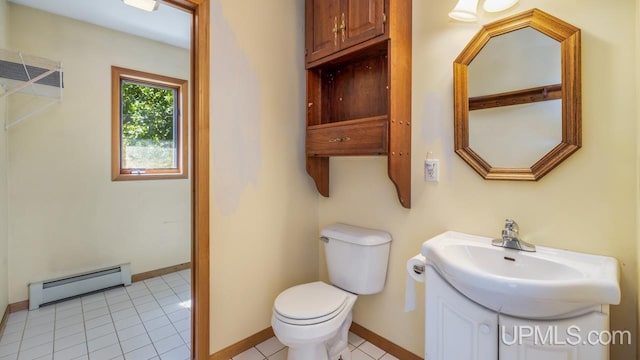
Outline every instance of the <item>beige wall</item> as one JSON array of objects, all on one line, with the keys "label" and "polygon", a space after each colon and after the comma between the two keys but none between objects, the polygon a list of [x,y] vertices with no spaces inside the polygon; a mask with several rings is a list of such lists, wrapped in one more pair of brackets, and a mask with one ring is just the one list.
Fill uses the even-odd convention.
[{"label": "beige wall", "polygon": [[273,301],[282,290],[296,284],[318,279],[318,250],[317,195],[304,167],[304,116],[305,82],[303,64],[303,18],[304,2],[299,0],[254,1],[250,0],[211,0],[212,31],[212,103],[211,130],[212,152],[211,243],[211,337],[210,348],[212,353],[270,326]]},{"label": "beige wall", "polygon": [[[2,98],[0,101],[0,317],[4,314],[8,301],[8,263],[7,252],[8,242],[7,219],[7,211],[8,207],[7,200],[7,133],[4,128],[6,113],[6,99]],[[8,35],[7,22],[7,17],[8,8],[6,0],[0,0],[0,48],[6,48]]]},{"label": "beige wall", "polygon": [[189,51],[13,4],[9,4],[10,48],[27,53],[62,61],[64,72],[64,101],[10,129],[9,162],[9,303],[27,299],[27,283],[131,261],[134,274],[190,261],[190,200],[188,180],[111,182],[110,169],[110,87],[110,66],[115,65],[181,78],[189,78]]},{"label": "beige wall", "polygon": [[[601,1],[597,0],[522,0],[513,10],[491,17],[481,16],[480,23],[466,24],[450,20],[446,14],[456,5],[454,0],[428,2],[413,0],[413,143],[412,210],[401,208],[391,183],[386,176],[386,161],[385,157],[331,159],[331,198],[320,200],[319,226],[339,221],[388,230],[393,236],[387,283],[382,294],[359,297],[354,310],[355,321],[417,354],[424,354],[424,313],[422,309],[411,313],[403,313],[403,302],[406,260],[420,251],[422,242],[446,230],[453,230],[488,236],[498,236],[506,216],[519,222],[523,238],[535,244],[617,257],[621,267],[622,304],[612,307],[611,325],[613,329],[636,331],[638,294],[636,204],[637,180],[637,103],[634,53],[636,48],[634,0]],[[453,153],[453,129],[452,62],[483,23],[531,8],[538,7],[582,29],[583,101],[583,148],[538,182],[485,181]],[[441,161],[440,183],[424,183],[423,175],[424,158],[429,151]],[[611,359],[633,359],[636,353],[635,345],[613,347]]]}]

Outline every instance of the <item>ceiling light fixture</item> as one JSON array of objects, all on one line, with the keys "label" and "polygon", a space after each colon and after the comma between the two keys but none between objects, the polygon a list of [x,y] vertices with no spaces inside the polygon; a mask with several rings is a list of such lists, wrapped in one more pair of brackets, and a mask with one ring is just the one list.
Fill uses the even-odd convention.
[{"label": "ceiling light fixture", "polygon": [[154,11],[158,9],[158,2],[155,0],[122,0],[125,4],[136,8],[151,12],[152,11]]},{"label": "ceiling light fixture", "polygon": [[[454,9],[448,14],[451,18],[459,21],[472,22],[477,20],[477,7],[479,0],[459,0]],[[484,0],[483,9],[487,12],[498,12],[506,10],[515,5],[519,0]]]}]

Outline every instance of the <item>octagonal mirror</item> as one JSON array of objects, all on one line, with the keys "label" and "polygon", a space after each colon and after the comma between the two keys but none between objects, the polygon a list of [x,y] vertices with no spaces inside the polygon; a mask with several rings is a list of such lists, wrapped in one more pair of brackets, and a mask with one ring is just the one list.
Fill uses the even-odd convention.
[{"label": "octagonal mirror", "polygon": [[474,37],[454,62],[454,90],[455,152],[485,179],[514,180],[538,180],[581,147],[580,41],[580,29],[537,9],[533,9],[486,25]]}]

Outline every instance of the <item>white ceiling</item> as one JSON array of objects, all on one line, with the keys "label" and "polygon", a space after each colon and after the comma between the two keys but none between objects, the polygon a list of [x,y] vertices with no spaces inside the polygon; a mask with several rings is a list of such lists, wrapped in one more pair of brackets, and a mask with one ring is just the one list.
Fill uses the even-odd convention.
[{"label": "white ceiling", "polygon": [[161,3],[157,11],[149,12],[126,5],[120,0],[9,0],[10,2],[34,8],[98,25],[188,49],[190,45],[191,17],[189,13]]}]

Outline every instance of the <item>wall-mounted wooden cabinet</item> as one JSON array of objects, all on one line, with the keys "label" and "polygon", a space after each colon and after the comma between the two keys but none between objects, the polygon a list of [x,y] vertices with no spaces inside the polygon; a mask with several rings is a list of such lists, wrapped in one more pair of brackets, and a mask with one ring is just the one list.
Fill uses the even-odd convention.
[{"label": "wall-mounted wooden cabinet", "polygon": [[411,201],[411,0],[306,0],[307,129],[306,142],[307,171],[314,179],[319,192],[325,196],[329,196],[329,156],[366,155],[388,155],[388,174],[396,187],[401,204],[409,209]]}]

